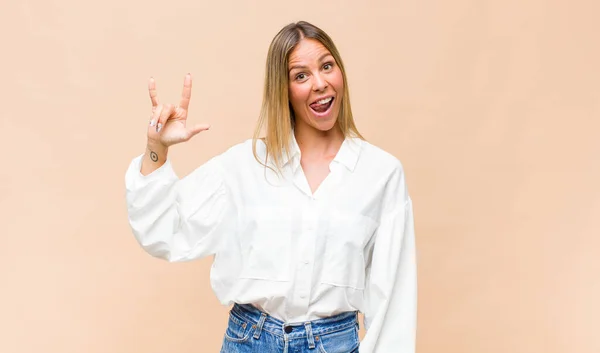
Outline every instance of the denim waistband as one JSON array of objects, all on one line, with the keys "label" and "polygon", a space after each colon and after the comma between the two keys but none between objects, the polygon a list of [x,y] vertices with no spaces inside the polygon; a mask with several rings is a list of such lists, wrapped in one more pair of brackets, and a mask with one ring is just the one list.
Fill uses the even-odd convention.
[{"label": "denim waistband", "polygon": [[[354,311],[346,312],[329,317],[305,322],[286,323],[261,311],[257,308],[249,304],[239,304],[235,303],[231,311],[233,314],[257,326],[257,331],[255,336],[260,335],[260,331],[267,331],[277,336],[284,337],[288,340],[297,339],[309,339],[310,342],[313,337],[327,334],[346,329],[354,325],[358,325],[358,312]],[[286,333],[285,327],[289,326],[293,327],[290,333]]]}]

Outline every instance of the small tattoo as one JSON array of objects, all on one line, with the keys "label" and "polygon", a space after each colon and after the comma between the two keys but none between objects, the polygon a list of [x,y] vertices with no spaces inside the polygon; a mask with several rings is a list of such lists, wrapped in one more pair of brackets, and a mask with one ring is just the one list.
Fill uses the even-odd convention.
[{"label": "small tattoo", "polygon": [[158,156],[155,152],[151,151],[150,153],[150,157],[153,162],[157,162],[158,160]]}]

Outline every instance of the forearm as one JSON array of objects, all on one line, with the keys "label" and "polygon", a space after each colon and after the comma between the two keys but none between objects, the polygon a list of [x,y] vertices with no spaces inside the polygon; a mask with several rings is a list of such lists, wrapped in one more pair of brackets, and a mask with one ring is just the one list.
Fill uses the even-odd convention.
[{"label": "forearm", "polygon": [[[146,154],[136,157],[130,164],[125,177],[127,206],[129,222],[134,235],[144,250],[153,256],[173,262],[190,260],[215,254],[222,239],[231,232],[232,222],[223,222],[235,218],[236,210],[230,202],[218,158],[211,159],[182,179],[178,178],[167,159],[160,168],[145,176],[140,173],[142,161],[154,152],[159,155],[150,145]],[[150,160],[149,167],[157,163]]]},{"label": "forearm", "polygon": [[154,143],[148,142],[145,153],[142,159],[141,168],[140,173],[145,176],[149,174],[161,167],[167,160],[168,148],[162,145]]}]

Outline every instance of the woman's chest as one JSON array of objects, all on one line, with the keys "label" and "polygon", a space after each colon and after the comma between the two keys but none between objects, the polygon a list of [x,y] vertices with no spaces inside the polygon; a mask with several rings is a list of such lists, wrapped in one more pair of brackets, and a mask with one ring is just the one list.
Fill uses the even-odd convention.
[{"label": "woman's chest", "polygon": [[343,204],[343,198],[320,199],[298,198],[293,202],[279,202],[274,197],[271,203],[265,203],[251,209],[244,209],[237,235],[244,265],[241,277],[277,281],[291,281],[297,271],[312,273],[316,267],[321,283],[362,289],[364,284],[364,272],[367,262],[365,254],[378,226],[378,221],[362,213],[358,202],[353,208],[351,204]]},{"label": "woman's chest", "polygon": [[305,178],[308,184],[312,194],[315,194],[319,187],[328,176],[331,173],[330,168],[331,159],[313,162],[301,162],[301,170],[299,171]]}]

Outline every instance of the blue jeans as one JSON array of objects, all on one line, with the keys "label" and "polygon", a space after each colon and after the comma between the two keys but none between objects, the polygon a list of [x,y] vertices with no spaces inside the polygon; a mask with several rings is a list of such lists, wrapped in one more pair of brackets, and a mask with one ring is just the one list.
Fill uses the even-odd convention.
[{"label": "blue jeans", "polygon": [[264,313],[253,306],[245,304],[241,305],[235,304],[231,310],[228,325],[223,342],[221,353],[245,353],[249,352],[272,353],[358,353],[359,339],[358,332],[359,328],[357,312],[348,312],[330,317],[307,322],[294,323],[288,324]]}]

